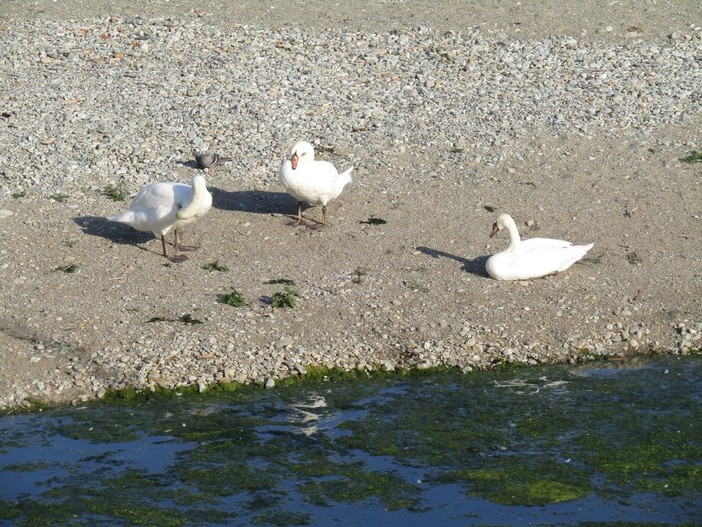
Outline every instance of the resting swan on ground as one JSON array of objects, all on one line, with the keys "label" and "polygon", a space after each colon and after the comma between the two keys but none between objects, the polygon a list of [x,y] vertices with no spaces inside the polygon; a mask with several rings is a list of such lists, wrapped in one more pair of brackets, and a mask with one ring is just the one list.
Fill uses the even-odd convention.
[{"label": "resting swan on ground", "polygon": [[106,219],[130,225],[136,230],[150,232],[161,237],[164,256],[173,262],[180,263],[188,258],[184,255],[177,254],[168,255],[165,236],[170,230],[174,228],[175,240],[175,250],[186,251],[196,250],[200,247],[184,245],[180,243],[179,229],[186,224],[191,222],[206,214],[212,206],[212,197],[207,189],[204,177],[200,175],[195,175],[192,180],[192,185],[182,183],[160,182],[152,183],[145,186],[138,192],[127,211]]},{"label": "resting swan on ground", "polygon": [[587,252],[593,247],[594,243],[586,245],[574,245],[568,241],[544,238],[536,238],[521,240],[516,224],[509,214],[501,214],[493,225],[490,237],[494,236],[502,229],[507,229],[510,237],[510,243],[507,249],[490,257],[486,263],[486,270],[491,277],[498,280],[524,280],[542,277],[564,271],[574,263],[584,257]]},{"label": "resting swan on ground", "polygon": [[290,159],[285,160],[281,166],[278,173],[279,181],[288,193],[292,195],[298,202],[298,214],[297,225],[302,225],[302,206],[304,201],[312,206],[321,204],[323,217],[321,224],[326,226],[327,203],[339,196],[346,185],[352,181],[351,177],[352,167],[339,174],[334,165],[326,161],[315,161],[313,147],[309,142],[299,141],[292,147]]}]

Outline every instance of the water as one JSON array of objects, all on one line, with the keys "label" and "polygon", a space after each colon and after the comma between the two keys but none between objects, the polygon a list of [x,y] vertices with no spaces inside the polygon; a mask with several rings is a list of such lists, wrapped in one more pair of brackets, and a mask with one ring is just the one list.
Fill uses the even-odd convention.
[{"label": "water", "polygon": [[0,525],[274,525],[362,526],[400,524],[404,527],[434,525],[580,525],[702,524],[702,358],[668,357],[617,366],[531,368],[469,374],[441,373],[419,376],[357,379],[353,381],[316,381],[268,391],[247,389],[227,393],[148,398],[2,418],[0,422]]}]

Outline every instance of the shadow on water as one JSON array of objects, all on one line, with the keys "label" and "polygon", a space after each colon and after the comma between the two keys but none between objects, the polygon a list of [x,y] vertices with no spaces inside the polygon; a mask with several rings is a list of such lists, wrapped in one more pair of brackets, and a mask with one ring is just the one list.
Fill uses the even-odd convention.
[{"label": "shadow on water", "polygon": [[439,372],[412,375],[358,374],[354,380],[309,380],[268,391],[248,387],[179,396],[150,394],[82,407],[53,409],[42,413],[5,417],[0,420],[0,525],[78,524],[143,525],[449,525],[696,525],[702,523],[702,409],[702,357],[668,357],[619,367],[539,367],[475,373]]},{"label": "shadow on water", "polygon": [[419,251],[434,258],[441,258],[439,257],[449,258],[457,261],[462,264],[462,269],[466,272],[482,276],[488,276],[485,266],[490,256],[481,256],[471,260],[450,253],[426,247],[420,247],[415,248]]}]

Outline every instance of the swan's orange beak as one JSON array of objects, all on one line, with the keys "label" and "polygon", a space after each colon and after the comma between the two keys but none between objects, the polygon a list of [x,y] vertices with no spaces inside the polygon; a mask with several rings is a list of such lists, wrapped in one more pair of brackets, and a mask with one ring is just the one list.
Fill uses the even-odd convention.
[{"label": "swan's orange beak", "polygon": [[292,157],[291,162],[292,169],[295,170],[297,166],[299,157],[298,156],[295,152]]},{"label": "swan's orange beak", "polygon": [[492,231],[490,235],[490,237],[494,237],[499,231],[500,230],[496,222],[495,222],[492,227]]}]

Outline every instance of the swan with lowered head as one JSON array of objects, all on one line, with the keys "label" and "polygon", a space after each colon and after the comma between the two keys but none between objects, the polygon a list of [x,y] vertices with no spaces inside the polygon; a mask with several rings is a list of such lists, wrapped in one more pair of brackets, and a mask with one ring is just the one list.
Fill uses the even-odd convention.
[{"label": "swan with lowered head", "polygon": [[165,235],[174,228],[175,241],[174,245],[176,250],[185,251],[198,250],[197,246],[184,245],[180,241],[179,229],[183,226],[206,214],[212,206],[212,197],[207,189],[204,177],[200,175],[193,176],[191,185],[182,183],[160,182],[151,183],[145,186],[138,192],[127,211],[106,219],[126,224],[137,230],[149,232],[161,237],[164,256],[173,262],[179,263],[187,259],[186,255],[178,254],[169,255],[166,246]]},{"label": "swan with lowered head", "polygon": [[503,251],[493,255],[486,261],[486,270],[491,277],[498,280],[524,280],[542,277],[564,271],[581,258],[593,247],[594,243],[586,245],[574,245],[568,241],[544,238],[536,238],[521,240],[516,224],[509,214],[501,214],[493,225],[490,237],[494,236],[502,229],[506,229],[510,237],[510,245]]},{"label": "swan with lowered head", "polygon": [[290,159],[286,159],[281,165],[278,173],[279,181],[288,193],[292,195],[298,202],[298,214],[297,225],[302,225],[302,206],[304,201],[312,206],[321,204],[323,217],[321,225],[326,225],[327,203],[339,196],[346,185],[352,181],[351,176],[353,166],[340,174],[331,162],[323,161],[314,160],[314,150],[312,145],[305,141],[299,141],[292,147]]}]

